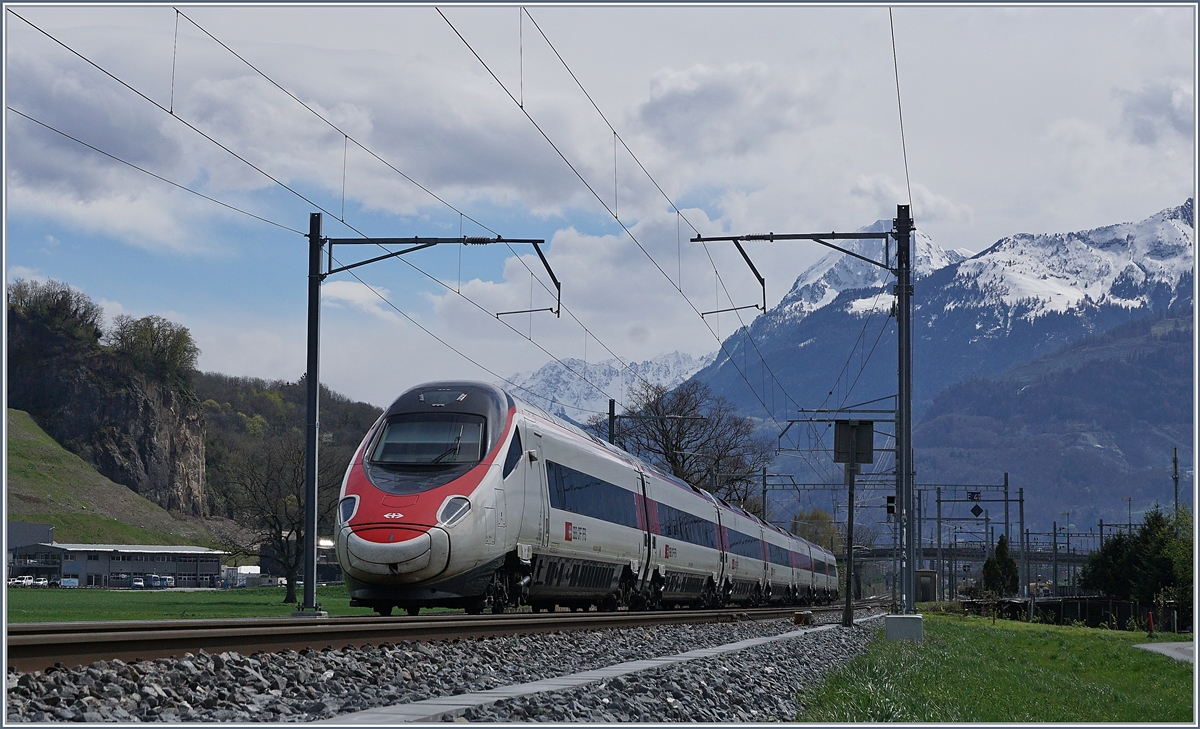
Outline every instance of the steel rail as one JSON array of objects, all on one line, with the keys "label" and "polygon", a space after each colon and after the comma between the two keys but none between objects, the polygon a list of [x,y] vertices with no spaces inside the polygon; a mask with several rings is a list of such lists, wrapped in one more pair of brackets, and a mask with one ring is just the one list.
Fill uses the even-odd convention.
[{"label": "steel rail", "polygon": [[772,619],[791,616],[799,610],[810,610],[815,614],[840,611],[841,607],[780,608],[704,610],[668,610],[641,612],[601,612],[515,613],[475,616],[456,614],[392,617],[291,618],[45,623],[8,624],[7,631],[7,666],[29,672],[60,664],[66,666],[86,665],[98,660],[135,660],[179,656],[202,649],[210,653],[233,651],[244,653],[371,645],[404,641],[424,641],[668,624],[730,622],[747,619]]}]

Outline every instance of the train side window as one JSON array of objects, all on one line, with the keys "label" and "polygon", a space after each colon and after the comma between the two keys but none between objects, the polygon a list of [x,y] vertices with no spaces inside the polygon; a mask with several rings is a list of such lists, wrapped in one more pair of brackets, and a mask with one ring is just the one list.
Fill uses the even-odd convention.
[{"label": "train side window", "polygon": [[514,428],[514,434],[505,461],[503,468],[502,478],[507,478],[515,468],[517,464],[520,460],[523,452],[521,439],[519,429]]}]

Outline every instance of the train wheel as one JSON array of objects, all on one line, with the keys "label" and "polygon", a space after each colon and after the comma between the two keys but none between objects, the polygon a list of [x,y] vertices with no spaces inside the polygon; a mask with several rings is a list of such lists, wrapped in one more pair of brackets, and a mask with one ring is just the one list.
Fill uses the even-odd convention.
[{"label": "train wheel", "polygon": [[470,615],[481,615],[485,606],[485,599],[481,597],[469,602],[465,607],[465,612]]},{"label": "train wheel", "polygon": [[420,606],[410,606],[406,608],[406,610],[408,615],[414,617],[418,616],[420,612]]},{"label": "train wheel", "polygon": [[386,617],[391,615],[393,610],[393,605],[387,605],[385,606],[376,606],[374,609],[377,614],[382,617]]}]

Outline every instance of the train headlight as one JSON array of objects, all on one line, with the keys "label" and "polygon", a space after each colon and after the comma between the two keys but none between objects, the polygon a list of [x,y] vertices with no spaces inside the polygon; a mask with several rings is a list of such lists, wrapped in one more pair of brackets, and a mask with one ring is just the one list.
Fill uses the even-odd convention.
[{"label": "train headlight", "polygon": [[448,527],[456,523],[466,516],[470,509],[470,504],[469,500],[463,497],[457,496],[448,500],[441,509],[438,515],[439,522]]},{"label": "train headlight", "polygon": [[348,524],[355,514],[358,508],[359,500],[358,496],[351,495],[344,498],[340,501],[338,508],[338,514],[339,524],[343,525]]}]

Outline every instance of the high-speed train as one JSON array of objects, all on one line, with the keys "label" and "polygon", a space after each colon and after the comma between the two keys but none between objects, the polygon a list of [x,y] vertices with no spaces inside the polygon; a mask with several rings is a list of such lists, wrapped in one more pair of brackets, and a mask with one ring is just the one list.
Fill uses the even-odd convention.
[{"label": "high-speed train", "polygon": [[837,598],[837,575],[834,555],[674,477],[489,383],[452,381],[424,384],[402,394],[370,429],[347,468],[338,502],[336,550],[353,606],[368,607],[385,616],[398,607],[414,615],[423,607],[462,607],[472,614],[528,604],[534,612],[559,606],[574,610],[739,605],[827,602]]}]

